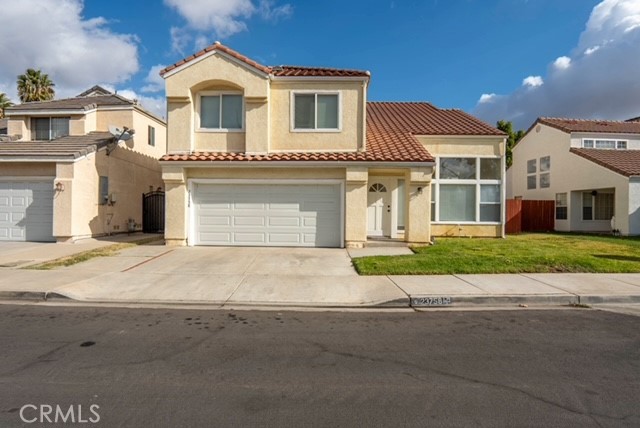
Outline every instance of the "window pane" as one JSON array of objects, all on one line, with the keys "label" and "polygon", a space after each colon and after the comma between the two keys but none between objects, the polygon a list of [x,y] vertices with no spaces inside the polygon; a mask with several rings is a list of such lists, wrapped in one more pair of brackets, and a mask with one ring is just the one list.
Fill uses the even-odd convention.
[{"label": "window pane", "polygon": [[555,211],[556,209],[555,218],[558,220],[567,220],[568,215],[568,211],[567,207],[564,207],[556,206]]},{"label": "window pane", "polygon": [[108,177],[106,176],[100,176],[99,179],[99,199],[98,203],[99,205],[103,205],[107,204],[109,197],[109,188]]},{"label": "window pane", "polygon": [[294,113],[294,129],[311,129],[315,128],[315,122],[314,118],[315,114],[315,94],[296,94],[294,97]]},{"label": "window pane", "polygon": [[480,204],[480,221],[485,222],[500,222],[501,212],[501,204]]},{"label": "window pane", "polygon": [[581,195],[583,195],[582,199],[583,211],[583,220],[591,220],[593,219],[592,210],[592,196],[590,192],[585,192]]},{"label": "window pane", "polygon": [[33,140],[50,140],[50,129],[49,131],[50,118],[33,118],[31,122],[32,135],[31,138]]},{"label": "window pane", "polygon": [[69,135],[69,118],[51,118],[51,138],[53,139]]},{"label": "window pane", "polygon": [[592,140],[583,140],[583,147],[586,148],[593,148],[594,146],[594,141]]},{"label": "window pane", "polygon": [[527,177],[527,190],[536,189],[536,175],[531,175]]},{"label": "window pane", "polygon": [[440,158],[440,179],[476,179],[476,158]]},{"label": "window pane", "polygon": [[550,174],[548,173],[543,173],[545,174],[540,174],[540,188],[549,188],[550,186]]},{"label": "window pane", "polygon": [[542,172],[551,170],[550,169],[550,156],[546,156],[541,158],[540,159],[540,171]]},{"label": "window pane", "polygon": [[322,129],[338,129],[338,95],[317,95],[317,128]]},{"label": "window pane", "polygon": [[482,179],[488,179],[501,180],[501,159],[492,159],[480,158],[480,168],[481,166],[480,177]]},{"label": "window pane", "polygon": [[600,149],[614,149],[615,147],[615,141],[611,140],[596,140],[595,143],[595,148]]},{"label": "window pane", "polygon": [[439,221],[475,221],[476,197],[476,185],[445,185],[441,184],[439,198]]},{"label": "window pane", "polygon": [[595,197],[595,203],[594,216],[595,220],[609,220],[613,217],[614,207],[614,194],[610,193],[598,193]]},{"label": "window pane", "polygon": [[557,194],[556,195],[556,206],[567,206],[567,193],[559,193]]},{"label": "window pane", "polygon": [[397,199],[398,208],[397,211],[397,226],[399,230],[404,230],[405,210],[405,180],[400,179],[398,180],[397,191],[398,196]]},{"label": "window pane", "polygon": [[151,146],[155,146],[155,128],[151,126],[148,126],[148,144]]},{"label": "window pane", "polygon": [[537,171],[537,160],[535,159],[531,160],[528,160],[527,163],[527,173],[529,174],[538,172]]},{"label": "window pane", "polygon": [[500,202],[501,198],[500,189],[500,185],[481,185],[481,203],[490,202]]},{"label": "window pane", "polygon": [[431,220],[432,222],[436,221],[436,202],[435,204],[436,196],[436,190],[437,186],[435,184],[431,184]]},{"label": "window pane", "polygon": [[627,149],[627,141],[617,141],[617,149],[619,149],[623,150]]},{"label": "window pane", "polygon": [[220,128],[220,96],[201,96],[200,123],[200,128]]},{"label": "window pane", "polygon": [[227,129],[242,129],[243,98],[241,95],[222,95],[222,128]]}]

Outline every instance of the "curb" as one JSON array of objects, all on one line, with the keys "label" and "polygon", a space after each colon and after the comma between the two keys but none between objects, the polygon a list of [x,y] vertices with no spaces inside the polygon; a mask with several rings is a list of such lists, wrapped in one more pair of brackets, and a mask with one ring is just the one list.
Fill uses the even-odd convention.
[{"label": "curb", "polygon": [[[568,295],[492,295],[486,296],[482,295],[448,296],[444,298],[441,296],[410,296],[410,303],[411,307],[423,309],[428,308],[458,307],[483,306],[495,306],[521,304],[544,305],[568,305],[581,303],[580,296],[567,294]],[[433,304],[423,303],[425,299],[434,298],[433,300],[441,300]],[[447,299],[442,303],[443,299]]]},{"label": "curb", "polygon": [[585,295],[583,296],[579,296],[579,303],[582,304],[636,304],[640,303],[640,295]]}]

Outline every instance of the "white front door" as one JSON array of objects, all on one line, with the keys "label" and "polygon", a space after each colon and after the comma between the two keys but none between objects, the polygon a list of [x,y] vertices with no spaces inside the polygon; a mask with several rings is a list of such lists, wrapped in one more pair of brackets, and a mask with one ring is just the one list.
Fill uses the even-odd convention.
[{"label": "white front door", "polygon": [[368,189],[367,227],[367,236],[390,236],[391,228],[391,218],[392,200],[391,195],[392,189],[390,180],[371,178],[369,182]]}]

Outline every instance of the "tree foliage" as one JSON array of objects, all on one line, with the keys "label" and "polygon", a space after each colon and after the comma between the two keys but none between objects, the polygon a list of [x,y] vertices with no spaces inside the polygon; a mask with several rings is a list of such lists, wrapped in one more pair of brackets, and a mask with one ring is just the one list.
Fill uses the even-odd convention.
[{"label": "tree foliage", "polygon": [[524,135],[526,131],[522,130],[514,131],[513,128],[512,122],[510,121],[499,120],[496,125],[498,129],[508,134],[506,152],[506,164],[508,169],[511,166],[513,161],[513,157],[512,153],[513,149],[518,142]]},{"label": "tree foliage", "polygon": [[5,93],[0,92],[0,118],[4,118],[4,112],[6,108],[14,105],[13,103],[8,97]]},{"label": "tree foliage", "polygon": [[18,76],[17,84],[18,94],[21,102],[41,101],[45,101],[53,99],[55,95],[54,84],[47,74],[41,72],[41,70],[27,69],[25,73]]}]

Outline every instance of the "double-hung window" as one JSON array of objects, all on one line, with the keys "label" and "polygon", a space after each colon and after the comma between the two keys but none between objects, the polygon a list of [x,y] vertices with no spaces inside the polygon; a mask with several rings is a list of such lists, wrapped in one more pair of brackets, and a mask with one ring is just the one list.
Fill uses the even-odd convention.
[{"label": "double-hung window", "polygon": [[602,139],[582,139],[582,147],[584,148],[607,149],[611,150],[615,149],[620,150],[627,150],[627,140]]},{"label": "double-hung window", "polygon": [[465,222],[498,223],[502,220],[502,158],[440,157],[438,161],[436,179],[432,185],[432,221],[437,222]]},{"label": "double-hung window", "polygon": [[243,95],[236,93],[204,92],[199,95],[199,109],[198,114],[199,126],[199,130],[226,131],[232,130],[239,131],[244,128],[244,106]]},{"label": "double-hung window", "polygon": [[297,131],[336,131],[340,129],[340,94],[337,92],[294,92],[292,95],[292,130]]},{"label": "double-hung window", "polygon": [[555,220],[567,220],[568,216],[568,202],[567,193],[557,193],[555,203]]},{"label": "double-hung window", "polygon": [[31,119],[31,140],[51,140],[69,135],[69,125],[70,117],[35,117]]}]

